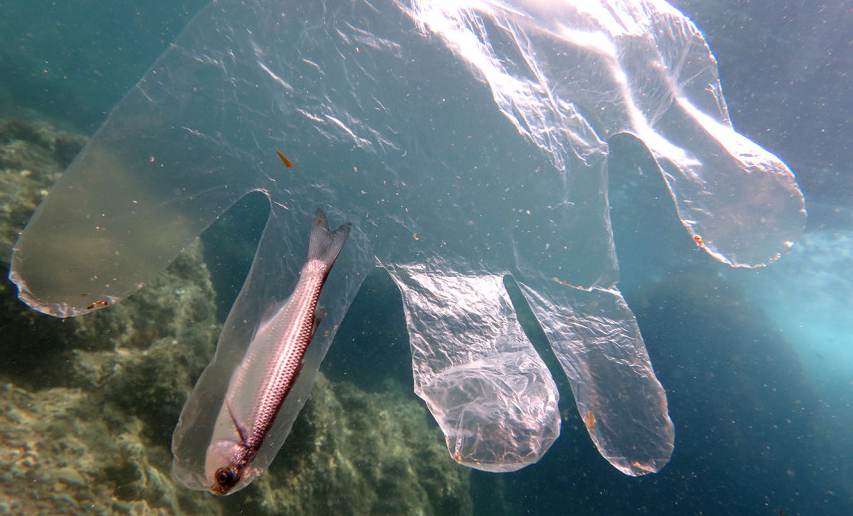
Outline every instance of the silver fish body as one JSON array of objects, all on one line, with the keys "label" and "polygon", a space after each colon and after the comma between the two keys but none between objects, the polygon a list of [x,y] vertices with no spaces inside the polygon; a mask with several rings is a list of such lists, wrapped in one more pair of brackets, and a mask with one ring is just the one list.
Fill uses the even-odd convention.
[{"label": "silver fish body", "polygon": [[312,225],[307,260],[301,270],[296,287],[286,302],[272,313],[257,330],[240,364],[231,376],[225,398],[217,418],[216,427],[205,457],[205,476],[213,494],[228,494],[244,486],[256,476],[251,464],[267,436],[284,401],[298,377],[305,355],[318,323],[317,308],[321,291],[329,273],[348,236],[350,225],[346,224],[334,231],[329,230],[324,213],[318,209]]}]

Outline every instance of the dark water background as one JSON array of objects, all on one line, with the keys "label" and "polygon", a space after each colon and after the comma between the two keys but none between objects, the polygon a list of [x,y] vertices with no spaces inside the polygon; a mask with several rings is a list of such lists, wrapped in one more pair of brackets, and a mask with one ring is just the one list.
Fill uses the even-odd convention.
[{"label": "dark water background", "polygon": [[[614,198],[613,223],[622,269],[622,291],[635,312],[657,372],[668,393],[672,419],[676,426],[676,448],[670,464],[659,474],[634,479],[620,474],[596,453],[577,415],[566,380],[557,372],[564,420],[561,437],[540,463],[513,474],[472,473],[477,514],[853,514],[853,440],[849,436],[853,377],[843,391],[819,390],[800,361],[794,347],[738,286],[744,274],[731,273],[699,252],[678,224],[659,179],[635,173],[645,158],[625,141],[612,141],[617,158],[611,165],[611,189],[632,182],[632,199]],[[853,1],[681,0],[672,2],[695,20],[705,33],[719,61],[724,91],[736,129],[787,161],[796,172],[809,204],[811,230],[834,228],[853,230],[850,122],[853,117]],[[60,125],[91,133],[205,0],[99,1],[0,0],[0,112],[25,115],[32,111]],[[387,277],[378,273],[369,278],[348,315],[323,367],[329,378],[350,380],[368,389],[385,389],[389,380],[410,388],[409,352],[399,295]],[[224,315],[241,283],[265,215],[259,198],[243,200],[220,225],[207,233],[208,255]],[[546,362],[553,362],[542,335],[528,315],[525,327]],[[633,213],[658,212],[653,224],[637,225]],[[853,336],[842,339],[853,348]]]}]

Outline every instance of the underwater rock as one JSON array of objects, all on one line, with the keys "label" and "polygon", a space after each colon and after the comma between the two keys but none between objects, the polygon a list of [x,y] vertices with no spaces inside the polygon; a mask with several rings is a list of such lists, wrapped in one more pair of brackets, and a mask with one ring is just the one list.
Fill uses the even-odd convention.
[{"label": "underwater rock", "polygon": [[[197,375],[212,353],[219,326],[215,316],[214,291],[201,257],[201,245],[196,243],[185,250],[166,272],[155,282],[128,302],[80,319],[52,320],[39,316],[15,300],[13,287],[4,281],[0,287],[0,318],[4,335],[0,349],[8,358],[0,368],[0,374],[20,385],[35,389],[51,387],[102,387],[105,382],[111,386],[128,388],[106,389],[105,396],[122,399],[116,392],[124,390],[136,396],[151,394],[150,382],[154,377],[191,386],[189,375]],[[8,120],[0,122],[0,249],[9,249],[42,197],[85,142],[85,137],[57,130],[44,122]],[[158,343],[169,342],[166,360],[158,357]],[[9,255],[6,251],[0,260],[7,275]],[[28,353],[13,352],[23,341],[28,345]],[[154,413],[144,411],[153,421],[164,415],[161,410]],[[183,397],[183,392],[177,390],[178,399]]]},{"label": "underwater rock", "polygon": [[[178,488],[170,477],[169,439],[182,405],[194,381],[212,355],[220,325],[216,316],[216,295],[202,257],[202,245],[198,241],[183,251],[158,279],[122,303],[81,318],[57,319],[35,313],[17,300],[12,284],[0,281],[0,351],[6,359],[0,365],[0,513],[226,513],[241,508],[252,514],[383,513],[433,514],[470,514],[469,471],[456,465],[447,454],[423,406],[398,390],[370,394],[350,384],[332,384],[321,375],[285,449],[268,474],[244,493],[223,499]],[[42,122],[0,121],[0,246],[10,246],[39,201],[39,191],[48,189],[85,141],[83,137],[59,131]],[[0,259],[4,278],[8,271],[7,252]]]},{"label": "underwater rock", "polygon": [[[57,320],[40,316],[16,301],[13,286],[4,280],[0,286],[0,326],[4,327],[0,350],[7,359],[0,366],[0,379],[5,380],[0,432],[0,468],[5,472],[0,510],[17,513],[177,511],[180,498],[168,474],[168,434],[194,378],[212,354],[219,325],[215,317],[214,292],[201,257],[201,246],[197,243],[182,253],[170,268],[146,290],[128,302],[78,320]],[[86,141],[84,137],[60,131],[43,122],[7,120],[0,123],[0,248],[8,250],[41,198]],[[210,512],[216,505],[200,496],[180,504],[201,512]],[[2,255],[4,278],[8,270],[8,251]]]},{"label": "underwater rock", "polygon": [[0,385],[0,512],[34,514],[127,512],[145,514],[154,512],[216,514],[242,510],[249,514],[470,514],[473,506],[469,493],[469,472],[449,459],[422,406],[398,392],[371,395],[349,384],[333,385],[320,375],[311,400],[295,426],[293,436],[269,472],[249,488],[235,496],[221,499],[177,487],[169,477],[168,439],[157,443],[146,438],[145,423],[82,389],[55,388],[32,392],[7,383]]},{"label": "underwater rock", "polygon": [[[82,389],[55,388],[32,392],[7,383],[0,386],[0,496],[0,512],[18,514],[99,513],[124,513],[147,514],[165,511],[176,513],[179,508],[179,494],[160,463],[169,460],[142,438],[142,425],[140,421],[103,402],[95,395]],[[195,497],[191,500],[181,500],[181,507],[194,512],[209,513],[216,511],[216,503],[203,497]]]},{"label": "underwater rock", "polygon": [[4,262],[8,261],[12,245],[17,239],[36,207],[47,194],[49,188],[82,148],[86,139],[79,135],[57,130],[48,124],[39,122],[26,122],[12,119],[0,120],[0,254]]},{"label": "underwater rock", "polygon": [[332,384],[321,373],[317,378],[312,394],[290,436],[268,472],[242,492],[224,499],[226,506],[253,514],[468,514],[472,512],[469,484],[470,471],[450,459],[442,443],[439,430],[429,423],[426,410],[398,387],[391,387],[380,393],[367,393],[348,383]]}]

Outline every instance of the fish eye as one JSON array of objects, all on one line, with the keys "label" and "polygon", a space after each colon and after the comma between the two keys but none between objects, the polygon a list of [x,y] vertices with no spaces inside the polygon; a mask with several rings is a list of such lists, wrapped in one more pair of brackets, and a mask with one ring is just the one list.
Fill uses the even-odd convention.
[{"label": "fish eye", "polygon": [[220,487],[227,488],[233,487],[239,479],[237,472],[231,467],[224,467],[218,469],[215,473],[215,479],[217,483]]}]

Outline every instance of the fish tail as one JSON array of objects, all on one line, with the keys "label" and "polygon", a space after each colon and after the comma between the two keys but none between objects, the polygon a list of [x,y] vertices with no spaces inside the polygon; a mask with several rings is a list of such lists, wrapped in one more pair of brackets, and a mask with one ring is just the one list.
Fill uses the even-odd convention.
[{"label": "fish tail", "polygon": [[322,262],[330,269],[342,249],[351,229],[351,224],[347,223],[342,225],[332,232],[329,228],[326,217],[324,213],[321,209],[317,209],[313,222],[309,241],[308,254],[308,261],[317,260]]}]

